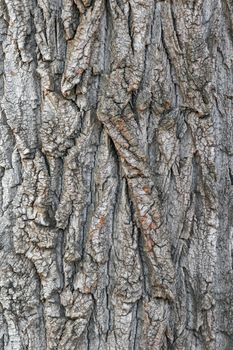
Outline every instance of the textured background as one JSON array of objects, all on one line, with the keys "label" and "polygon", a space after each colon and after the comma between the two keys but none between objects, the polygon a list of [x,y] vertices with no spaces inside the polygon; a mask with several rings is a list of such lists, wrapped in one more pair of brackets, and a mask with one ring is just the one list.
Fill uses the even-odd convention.
[{"label": "textured background", "polygon": [[229,0],[0,0],[0,308],[0,350],[233,350],[233,344],[233,149],[232,124],[233,74],[233,2]]}]

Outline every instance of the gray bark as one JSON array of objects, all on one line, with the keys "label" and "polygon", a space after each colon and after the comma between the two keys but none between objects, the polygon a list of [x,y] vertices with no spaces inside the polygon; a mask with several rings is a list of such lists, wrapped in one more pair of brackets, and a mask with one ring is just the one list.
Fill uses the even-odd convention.
[{"label": "gray bark", "polygon": [[231,0],[62,0],[0,0],[0,274],[0,350],[214,350],[233,350],[233,344],[233,139],[232,134],[233,64],[233,4]]}]

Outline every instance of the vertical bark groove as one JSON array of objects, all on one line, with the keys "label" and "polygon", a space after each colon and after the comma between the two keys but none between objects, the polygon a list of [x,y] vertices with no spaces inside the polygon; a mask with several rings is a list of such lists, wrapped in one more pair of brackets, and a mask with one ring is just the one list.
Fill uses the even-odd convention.
[{"label": "vertical bark groove", "polygon": [[233,346],[232,240],[233,236],[233,171],[232,104],[233,6],[229,0],[152,1],[132,0],[0,0],[0,349],[15,350],[125,350],[230,350]]}]

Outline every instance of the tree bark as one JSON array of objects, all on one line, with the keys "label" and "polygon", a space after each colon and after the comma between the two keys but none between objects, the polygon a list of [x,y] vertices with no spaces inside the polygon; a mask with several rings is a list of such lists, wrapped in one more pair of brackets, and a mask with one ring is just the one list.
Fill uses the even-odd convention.
[{"label": "tree bark", "polygon": [[0,0],[0,299],[0,350],[233,350],[233,139],[232,134],[233,64],[233,4],[231,0],[31,0]]}]

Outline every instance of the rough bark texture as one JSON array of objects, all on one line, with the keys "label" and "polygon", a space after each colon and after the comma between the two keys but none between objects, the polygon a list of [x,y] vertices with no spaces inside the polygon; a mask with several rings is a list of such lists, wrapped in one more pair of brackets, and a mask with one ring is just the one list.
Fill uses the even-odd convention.
[{"label": "rough bark texture", "polygon": [[233,160],[232,113],[233,85],[232,81],[233,33],[233,2],[228,0],[0,0],[0,216],[0,350],[214,350],[233,350],[233,344]]}]

